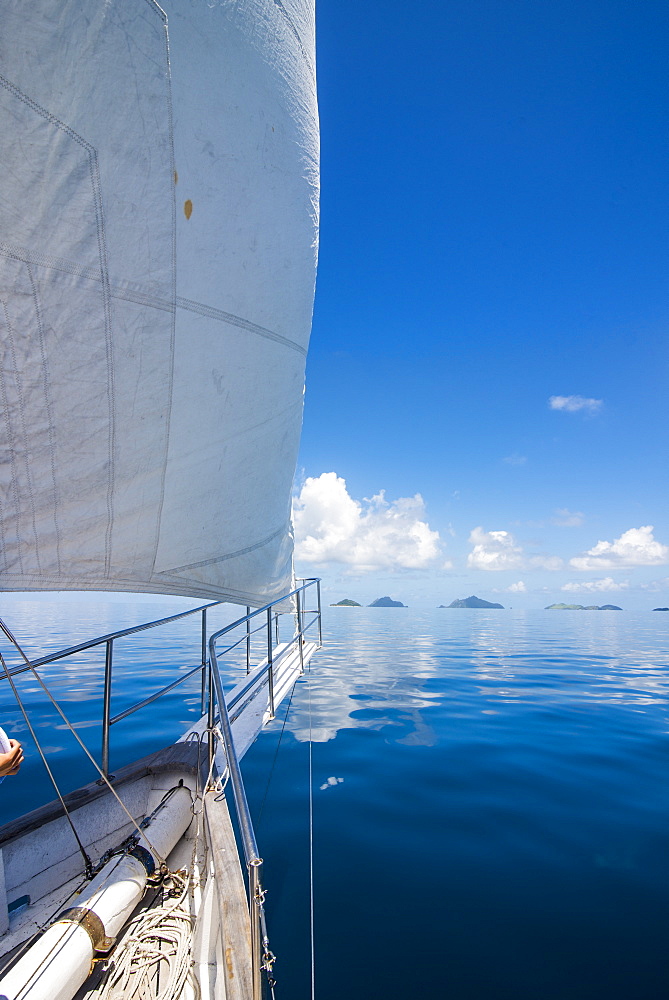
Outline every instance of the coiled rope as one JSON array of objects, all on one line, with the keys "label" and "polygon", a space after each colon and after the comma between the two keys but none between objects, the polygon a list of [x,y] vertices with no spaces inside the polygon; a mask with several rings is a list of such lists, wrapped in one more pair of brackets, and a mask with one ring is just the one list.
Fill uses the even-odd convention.
[{"label": "coiled rope", "polygon": [[[104,986],[99,990],[99,1000],[180,1000],[187,981],[192,989],[196,1000],[200,1000],[201,990],[192,963],[192,948],[195,919],[190,906],[190,897],[198,881],[196,874],[196,863],[199,844],[203,843],[202,833],[203,791],[212,786],[214,762],[213,756],[204,789],[200,786],[200,769],[197,770],[196,802],[193,809],[196,825],[190,868],[171,872],[162,880],[163,904],[152,906],[138,913],[128,925],[121,944],[106,962]],[[226,768],[226,774],[215,783],[214,790],[218,796],[224,793],[228,772]],[[224,746],[220,730],[215,726],[212,731],[214,738]],[[206,733],[198,742],[201,746]]]},{"label": "coiled rope", "polygon": [[198,998],[200,993],[196,977],[192,974],[191,947],[194,921],[189,906],[189,893],[191,878],[185,870],[170,873],[167,883],[167,901],[140,913],[128,925],[122,944],[109,962],[107,979],[99,994],[100,1000],[127,1000],[131,997],[137,1000],[179,1000],[190,973],[190,983]]}]

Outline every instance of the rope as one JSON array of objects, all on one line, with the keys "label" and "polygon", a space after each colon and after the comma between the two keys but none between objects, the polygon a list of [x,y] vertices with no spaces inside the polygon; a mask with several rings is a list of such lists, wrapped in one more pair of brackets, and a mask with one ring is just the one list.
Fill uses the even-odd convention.
[{"label": "rope", "polygon": [[[165,860],[155,849],[121,799],[108,778],[83,742],[59,705],[53,697],[20,645],[2,619],[0,619],[0,628],[18,651],[34,677],[40,685],[71,733],[122,809],[139,835],[143,837],[149,845],[160,865],[165,865]],[[79,844],[79,840],[62,797],[42,751],[38,744],[15,686],[3,658],[2,663],[7,677],[10,681],[12,688],[32,734],[44,763]]]},{"label": "rope", "polygon": [[[195,874],[198,846],[202,840],[202,824],[203,802],[198,765],[196,797],[202,804],[199,809],[194,807],[196,826],[189,874],[186,870],[170,873],[163,883],[163,889],[168,888],[168,898],[175,901],[142,911],[131,921],[121,944],[108,961],[105,970],[106,980],[99,993],[100,1000],[181,1000],[186,982],[191,986],[195,1000],[201,1000],[201,990],[193,968],[192,949],[194,922],[188,898],[196,886]],[[204,791],[210,787],[214,765],[213,755]],[[220,731],[214,726],[213,733],[217,739],[221,739]],[[206,732],[198,742],[201,748]]]},{"label": "rope", "polygon": [[[80,895],[90,877],[87,873],[86,879],[74,887],[66,898],[59,900],[51,914],[39,924],[35,922],[36,932],[25,941],[14,954],[11,961],[3,970],[4,975],[18,963],[23,956],[32,946],[40,935],[45,932],[63,910],[66,903]],[[125,857],[128,844],[127,840],[119,847],[111,849],[102,855],[96,867],[97,872],[116,857],[116,862],[108,871],[99,888],[103,889],[112,879],[116,870]],[[153,811],[144,818],[141,825],[148,824],[163,807],[172,794],[181,786],[177,785],[168,790]],[[61,944],[55,941],[50,951],[43,957],[42,964],[46,964],[51,957],[59,951]],[[40,972],[37,968],[30,979],[24,985],[24,989],[28,989],[34,980],[34,976],[39,976]],[[168,879],[172,873],[167,870],[161,873],[163,880]],[[76,832],[73,827],[73,833],[77,836]],[[198,815],[195,811],[193,806],[194,815]]]},{"label": "rope", "polygon": [[[99,994],[100,1000],[126,1000],[131,997],[137,1000],[179,1000],[191,971],[191,951],[193,920],[188,903],[191,876],[183,870],[171,873],[172,886],[168,891],[168,902],[140,913],[130,922],[121,947],[116,951],[108,966],[108,977]],[[190,979],[197,998],[199,989],[195,976],[191,974]]]},{"label": "rope", "polygon": [[276,764],[280,747],[285,730],[288,716],[289,714],[297,680],[297,678],[291,690],[290,696],[279,737],[269,774],[259,812],[257,821],[259,827]]},{"label": "rope", "polygon": [[313,763],[312,749],[313,747],[312,732],[311,676],[311,667],[309,663],[307,678],[309,716],[309,855],[310,877],[310,935],[311,957],[311,999],[315,1000],[315,944],[314,921],[314,875],[313,852]]},{"label": "rope", "polygon": [[[189,903],[189,895],[194,888],[197,851],[201,838],[201,810],[193,804],[196,827],[190,871],[164,872],[162,886],[168,900],[161,905],[142,911],[129,924],[122,945],[109,960],[105,972],[109,973],[99,994],[101,1000],[126,1000],[131,996],[137,1000],[180,1000],[187,980],[192,988],[195,1000],[200,1000],[200,986],[194,973],[191,954],[194,921]],[[127,809],[113,787],[83,743],[14,637],[0,618],[0,627],[19,652],[45,693],[139,833],[151,847],[162,867],[166,868],[165,862],[147,838],[144,829],[178,786],[169,790],[150,815],[138,824]],[[5,661],[0,652],[0,661],[76,840],[85,862],[87,880],[94,874],[94,867],[79,837],[68,810]],[[199,757],[203,740],[199,740],[196,795],[201,801]],[[223,793],[229,772],[226,768],[225,778],[216,780],[215,792]],[[215,759],[213,754],[205,787],[211,786]],[[98,870],[114,855],[108,851],[100,860]],[[220,729],[213,727],[214,737],[224,746]],[[22,955],[32,943],[32,937],[19,950]],[[106,883],[113,875],[113,869],[107,873]],[[42,926],[41,931],[51,922],[51,918]],[[117,862],[125,855],[122,851]],[[273,958],[266,948],[267,957]]]},{"label": "rope", "polygon": [[46,756],[41,746],[7,666],[4,658],[0,652],[0,661],[13,692],[46,770],[51,781],[73,834],[84,862],[86,878],[90,879],[93,874],[93,864],[78,834],[57,783],[47,761]]}]

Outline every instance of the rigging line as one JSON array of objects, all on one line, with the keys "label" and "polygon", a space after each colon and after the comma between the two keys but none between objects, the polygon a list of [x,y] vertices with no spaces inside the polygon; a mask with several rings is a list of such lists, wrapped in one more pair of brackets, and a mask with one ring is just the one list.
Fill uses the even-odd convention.
[{"label": "rigging line", "polygon": [[[10,973],[36,941],[48,928],[54,922],[54,918],[63,910],[70,901],[81,893],[86,885],[87,879],[83,878],[72,890],[54,909],[49,916],[40,923],[35,919],[33,926],[37,929],[19,945],[8,963],[3,966],[1,972],[3,978]],[[53,952],[53,948],[43,960],[43,965]]]},{"label": "rigging line", "polygon": [[[38,682],[77,742],[130,821],[140,836],[144,838],[154,854],[160,865],[165,865],[165,860],[162,856],[154,847],[149,838],[126,807],[107,776],[98,764],[50,692],[25,653],[5,623],[0,618],[0,628],[15,647]],[[8,678],[10,676],[3,659],[3,665]],[[28,724],[32,733],[32,727]]]},{"label": "rigging line", "polygon": [[297,678],[292,687],[288,704],[274,756],[266,785],[265,791],[258,815],[257,823],[259,827],[268,794],[278,756],[279,750],[286,726],[288,716],[290,709],[297,680]]},{"label": "rigging line", "polygon": [[86,877],[91,879],[93,872],[93,864],[78,834],[64,800],[30,720],[4,658],[0,652],[0,660],[6,677],[11,685],[15,698],[24,718],[59,800],[83,858],[85,867]]},{"label": "rigging line", "polygon": [[[53,925],[55,916],[62,912],[62,902],[44,922],[40,925],[36,923],[37,931],[22,944],[17,953],[2,971],[3,977],[15,968],[22,957],[26,954],[41,935]],[[49,962],[60,950],[63,946],[63,939],[54,941],[48,951],[42,957],[40,965],[35,968],[20,988],[21,995],[28,993],[35,982],[42,974],[45,967]],[[85,885],[85,881],[63,901],[67,902],[80,892]],[[72,931],[77,925],[73,923],[70,932],[70,941]],[[109,879],[113,870],[105,878],[105,884]],[[120,863],[123,857],[119,857],[115,867]]]},{"label": "rigging line", "polygon": [[[81,894],[88,880],[88,877],[77,883],[67,896],[59,900],[51,913],[39,923],[35,920],[36,931],[21,944],[9,963],[2,970],[3,976],[10,972],[41,935],[54,923],[57,916],[65,909],[68,902]],[[107,865],[116,855],[117,859],[115,864],[109,871],[98,889],[102,890],[110,882],[116,869],[124,857],[122,847],[105,853],[102,858],[107,858]],[[150,815],[154,816],[177,786],[173,786],[166,794]],[[42,966],[51,957],[60,946],[56,941],[51,949],[43,959]]]},{"label": "rigging line", "polygon": [[312,750],[313,746],[312,733],[311,673],[311,665],[309,664],[307,676],[307,680],[309,715],[309,853],[310,875],[310,933],[311,955],[311,1000],[315,1000],[315,945],[314,922],[314,877],[313,854],[313,759]]}]

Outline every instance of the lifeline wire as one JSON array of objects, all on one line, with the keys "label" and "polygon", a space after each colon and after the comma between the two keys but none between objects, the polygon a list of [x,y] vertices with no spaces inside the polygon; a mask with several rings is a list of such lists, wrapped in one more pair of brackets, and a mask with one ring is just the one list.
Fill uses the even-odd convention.
[{"label": "lifeline wire", "polygon": [[311,666],[309,665],[307,680],[309,712],[309,849],[310,871],[310,931],[311,953],[311,999],[315,1000],[315,945],[314,922],[314,877],[313,854],[313,775],[312,752],[313,743],[312,738],[312,717],[311,694]]},{"label": "lifeline wire", "polygon": [[55,790],[83,858],[87,878],[92,878],[93,864],[78,834],[59,788],[34,730],[31,724],[26,710],[3,657],[0,652],[0,660],[6,676],[12,688],[13,692],[46,770]]},{"label": "lifeline wire", "polygon": [[[141,837],[143,836],[161,865],[165,865],[165,860],[155,849],[148,838],[129,811],[112,785],[108,777],[100,767],[73,727],[37,672],[29,659],[5,623],[0,618],[0,628],[15,647],[57,711],[93,766],[118,802],[124,812]],[[3,665],[18,701],[18,694],[3,659]],[[27,716],[19,699],[23,714],[27,722]],[[62,799],[52,776],[58,795]],[[43,753],[42,758],[46,762]],[[32,732],[32,727],[28,724]]]}]

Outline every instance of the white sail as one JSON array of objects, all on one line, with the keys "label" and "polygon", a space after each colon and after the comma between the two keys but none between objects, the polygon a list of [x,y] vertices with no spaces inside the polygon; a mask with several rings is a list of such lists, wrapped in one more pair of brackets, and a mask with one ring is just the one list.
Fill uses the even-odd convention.
[{"label": "white sail", "polygon": [[31,0],[28,15],[25,0],[4,0],[0,10],[0,127],[3,139],[0,190],[1,461],[0,466],[0,590],[85,589],[182,594],[259,605],[278,596],[290,586],[292,561],[290,495],[301,425],[304,372],[314,290],[318,204],[318,134],[315,86],[313,0],[171,0],[161,8],[151,0]]}]

